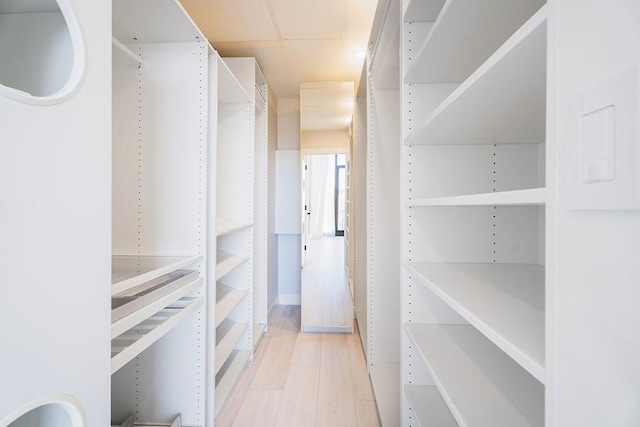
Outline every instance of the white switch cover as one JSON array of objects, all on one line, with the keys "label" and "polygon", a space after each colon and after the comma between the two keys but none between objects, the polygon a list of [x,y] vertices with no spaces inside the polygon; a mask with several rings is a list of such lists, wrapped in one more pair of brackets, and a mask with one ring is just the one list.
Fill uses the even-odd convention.
[{"label": "white switch cover", "polygon": [[580,158],[583,171],[582,183],[588,183],[614,180],[615,163],[614,160],[614,147],[615,135],[614,131],[615,117],[615,106],[608,106],[606,107],[586,114],[582,116],[580,126]]},{"label": "white switch cover", "polygon": [[578,122],[578,139],[579,157],[570,171],[570,190],[572,194],[569,205],[570,209],[601,210],[621,210],[640,209],[640,68],[635,67],[617,74],[606,80],[599,83],[576,97],[576,118]]}]

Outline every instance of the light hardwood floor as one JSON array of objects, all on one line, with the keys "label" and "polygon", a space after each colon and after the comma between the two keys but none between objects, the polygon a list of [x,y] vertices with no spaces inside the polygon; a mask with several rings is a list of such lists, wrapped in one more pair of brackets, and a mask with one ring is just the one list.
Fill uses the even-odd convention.
[{"label": "light hardwood floor", "polygon": [[307,240],[307,258],[301,274],[302,288],[302,330],[309,332],[353,332],[353,306],[351,294],[344,265],[344,237],[321,237]]},{"label": "light hardwood floor", "polygon": [[356,328],[353,334],[345,333],[300,333],[300,306],[277,306],[267,332],[259,346],[254,357],[228,402],[216,421],[217,427],[373,427],[380,426],[376,404],[368,375],[360,339]]}]

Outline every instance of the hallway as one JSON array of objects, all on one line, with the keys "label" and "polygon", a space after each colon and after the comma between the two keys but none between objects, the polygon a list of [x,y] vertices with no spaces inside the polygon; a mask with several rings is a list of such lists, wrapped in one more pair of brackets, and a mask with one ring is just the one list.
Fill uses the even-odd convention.
[{"label": "hallway", "polygon": [[325,333],[300,333],[300,306],[277,306],[269,324],[268,330],[258,348],[253,361],[244,373],[231,397],[216,422],[216,426],[227,427],[374,427],[380,425],[375,401],[366,368],[361,342],[356,328],[353,334]]}]

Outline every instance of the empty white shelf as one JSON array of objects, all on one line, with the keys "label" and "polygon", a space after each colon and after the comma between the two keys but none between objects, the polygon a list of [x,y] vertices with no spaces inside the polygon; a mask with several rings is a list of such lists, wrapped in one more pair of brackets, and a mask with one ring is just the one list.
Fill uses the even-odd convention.
[{"label": "empty white shelf", "polygon": [[[415,129],[405,138],[405,144],[470,144],[537,143],[545,142],[546,88],[546,8],[543,7],[510,38],[421,123],[417,123]],[[464,118],[464,126],[460,126],[460,118]]]},{"label": "empty white shelf", "polygon": [[473,427],[480,426],[484,427],[507,426],[544,426],[544,386],[524,370],[473,327],[468,325],[432,325],[408,323],[404,326],[406,333],[423,359],[432,379],[459,425]]},{"label": "empty white shelf", "polygon": [[220,236],[228,234],[242,229],[251,227],[253,225],[250,223],[238,223],[227,219],[222,217],[216,217],[216,236]]},{"label": "empty white shelf", "polygon": [[153,316],[149,317],[135,327],[129,330],[112,341],[111,374],[114,373],[171,330],[192,314],[198,311],[203,304],[203,298],[183,298],[175,303],[170,307],[164,309],[157,313]]},{"label": "empty white shelf", "polygon": [[405,206],[410,207],[471,206],[544,206],[546,202],[546,188],[529,189],[467,195],[412,200],[405,202]]},{"label": "empty white shelf", "polygon": [[223,251],[217,251],[217,255],[216,274],[215,279],[218,280],[220,279],[237,267],[248,260],[250,258],[247,256],[235,255],[227,253]]},{"label": "empty white shelf", "polygon": [[147,282],[174,271],[191,265],[201,261],[203,259],[202,255],[188,256],[179,257],[173,256],[156,256],[114,255],[112,258],[112,295],[119,294],[129,289]]},{"label": "empty white shelf", "polygon": [[[463,82],[501,45],[544,4],[544,0],[478,0],[474,1],[458,0],[448,0],[442,8],[442,1],[414,1],[409,6],[405,14],[404,22],[421,21],[434,22],[434,13],[439,13],[428,35],[416,50],[416,54],[405,75],[405,83],[427,82],[440,83]],[[420,3],[421,7],[415,4]]]},{"label": "empty white shelf", "polygon": [[226,401],[244,370],[249,360],[250,352],[243,350],[234,350],[216,376],[215,397],[215,414],[219,414]]},{"label": "empty white shelf", "polygon": [[217,374],[225,363],[244,334],[248,330],[248,325],[236,322],[226,318],[216,329],[215,365],[215,374]]},{"label": "empty white shelf", "polygon": [[545,372],[545,304],[544,267],[539,265],[515,264],[415,263],[407,263],[407,267],[434,293],[537,379],[544,384]]},{"label": "empty white shelf", "polygon": [[248,295],[249,291],[247,290],[240,290],[217,282],[216,296],[215,319],[215,324],[217,328],[240,302]]},{"label": "empty white shelf", "polygon": [[139,423],[134,421],[133,416],[129,417],[124,423],[116,425],[112,425],[111,427],[143,427],[141,426],[148,427],[182,427],[182,423],[181,414],[178,414],[171,423],[153,423],[145,422]]},{"label": "empty white shelf", "polygon": [[408,400],[418,427],[457,427],[458,425],[450,411],[436,387],[432,385],[404,385],[404,391]]},{"label": "empty white shelf", "polygon": [[248,104],[250,101],[250,97],[237,79],[233,74],[223,59],[218,57],[218,104]]},{"label": "empty white shelf", "polygon": [[112,297],[112,309],[111,322],[113,323],[154,302],[160,298],[180,288],[196,279],[199,275],[199,271],[185,270],[177,270],[145,283],[129,289],[126,291]]},{"label": "empty white shelf", "polygon": [[193,275],[189,275],[170,284],[169,292],[149,302],[138,309],[116,321],[111,324],[111,339],[115,338],[138,324],[181,298],[194,292],[203,285],[203,279]]}]

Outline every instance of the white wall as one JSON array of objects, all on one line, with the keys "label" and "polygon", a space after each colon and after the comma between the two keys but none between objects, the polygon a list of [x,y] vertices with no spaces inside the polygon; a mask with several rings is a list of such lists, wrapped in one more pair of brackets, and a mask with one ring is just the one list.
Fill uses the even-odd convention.
[{"label": "white wall", "polygon": [[[300,268],[301,262],[300,253],[301,237],[299,232],[292,234],[277,234],[278,280],[278,303],[283,304],[300,304],[300,295],[301,281]],[[299,99],[280,99],[278,103],[278,135],[277,150],[300,150],[300,132]],[[296,168],[289,169],[289,173],[278,176],[277,180],[287,180],[300,183],[300,169],[299,165],[295,174]],[[291,211],[289,215],[300,217],[300,207],[298,202],[297,211]],[[279,212],[278,216],[288,214]],[[290,197],[297,197],[292,192]],[[297,194],[298,200],[301,194]],[[289,206],[295,206],[294,202]]]},{"label": "white wall", "polygon": [[[548,206],[552,214],[548,216],[549,237],[547,258],[548,272],[547,310],[554,328],[548,332],[552,334],[547,350],[548,384],[547,403],[547,426],[640,426],[640,334],[638,328],[640,319],[640,210],[574,210],[571,203],[574,192],[568,184],[580,170],[572,166],[579,156],[579,122],[576,112],[576,95],[621,71],[640,64],[640,3],[636,0],[565,0],[550,2],[550,72],[552,77],[549,82],[550,157],[548,179],[550,190]],[[638,102],[640,90],[637,86],[623,88],[635,102],[631,130],[615,134],[616,141],[632,136],[631,169],[638,170],[640,140]],[[586,184],[592,186],[589,192],[595,197],[597,184]],[[624,115],[626,111],[616,110],[616,119]],[[637,196],[637,186],[632,192]]]},{"label": "white wall", "polygon": [[299,99],[279,99],[277,107],[278,115],[278,133],[277,150],[300,150],[300,111]]}]

